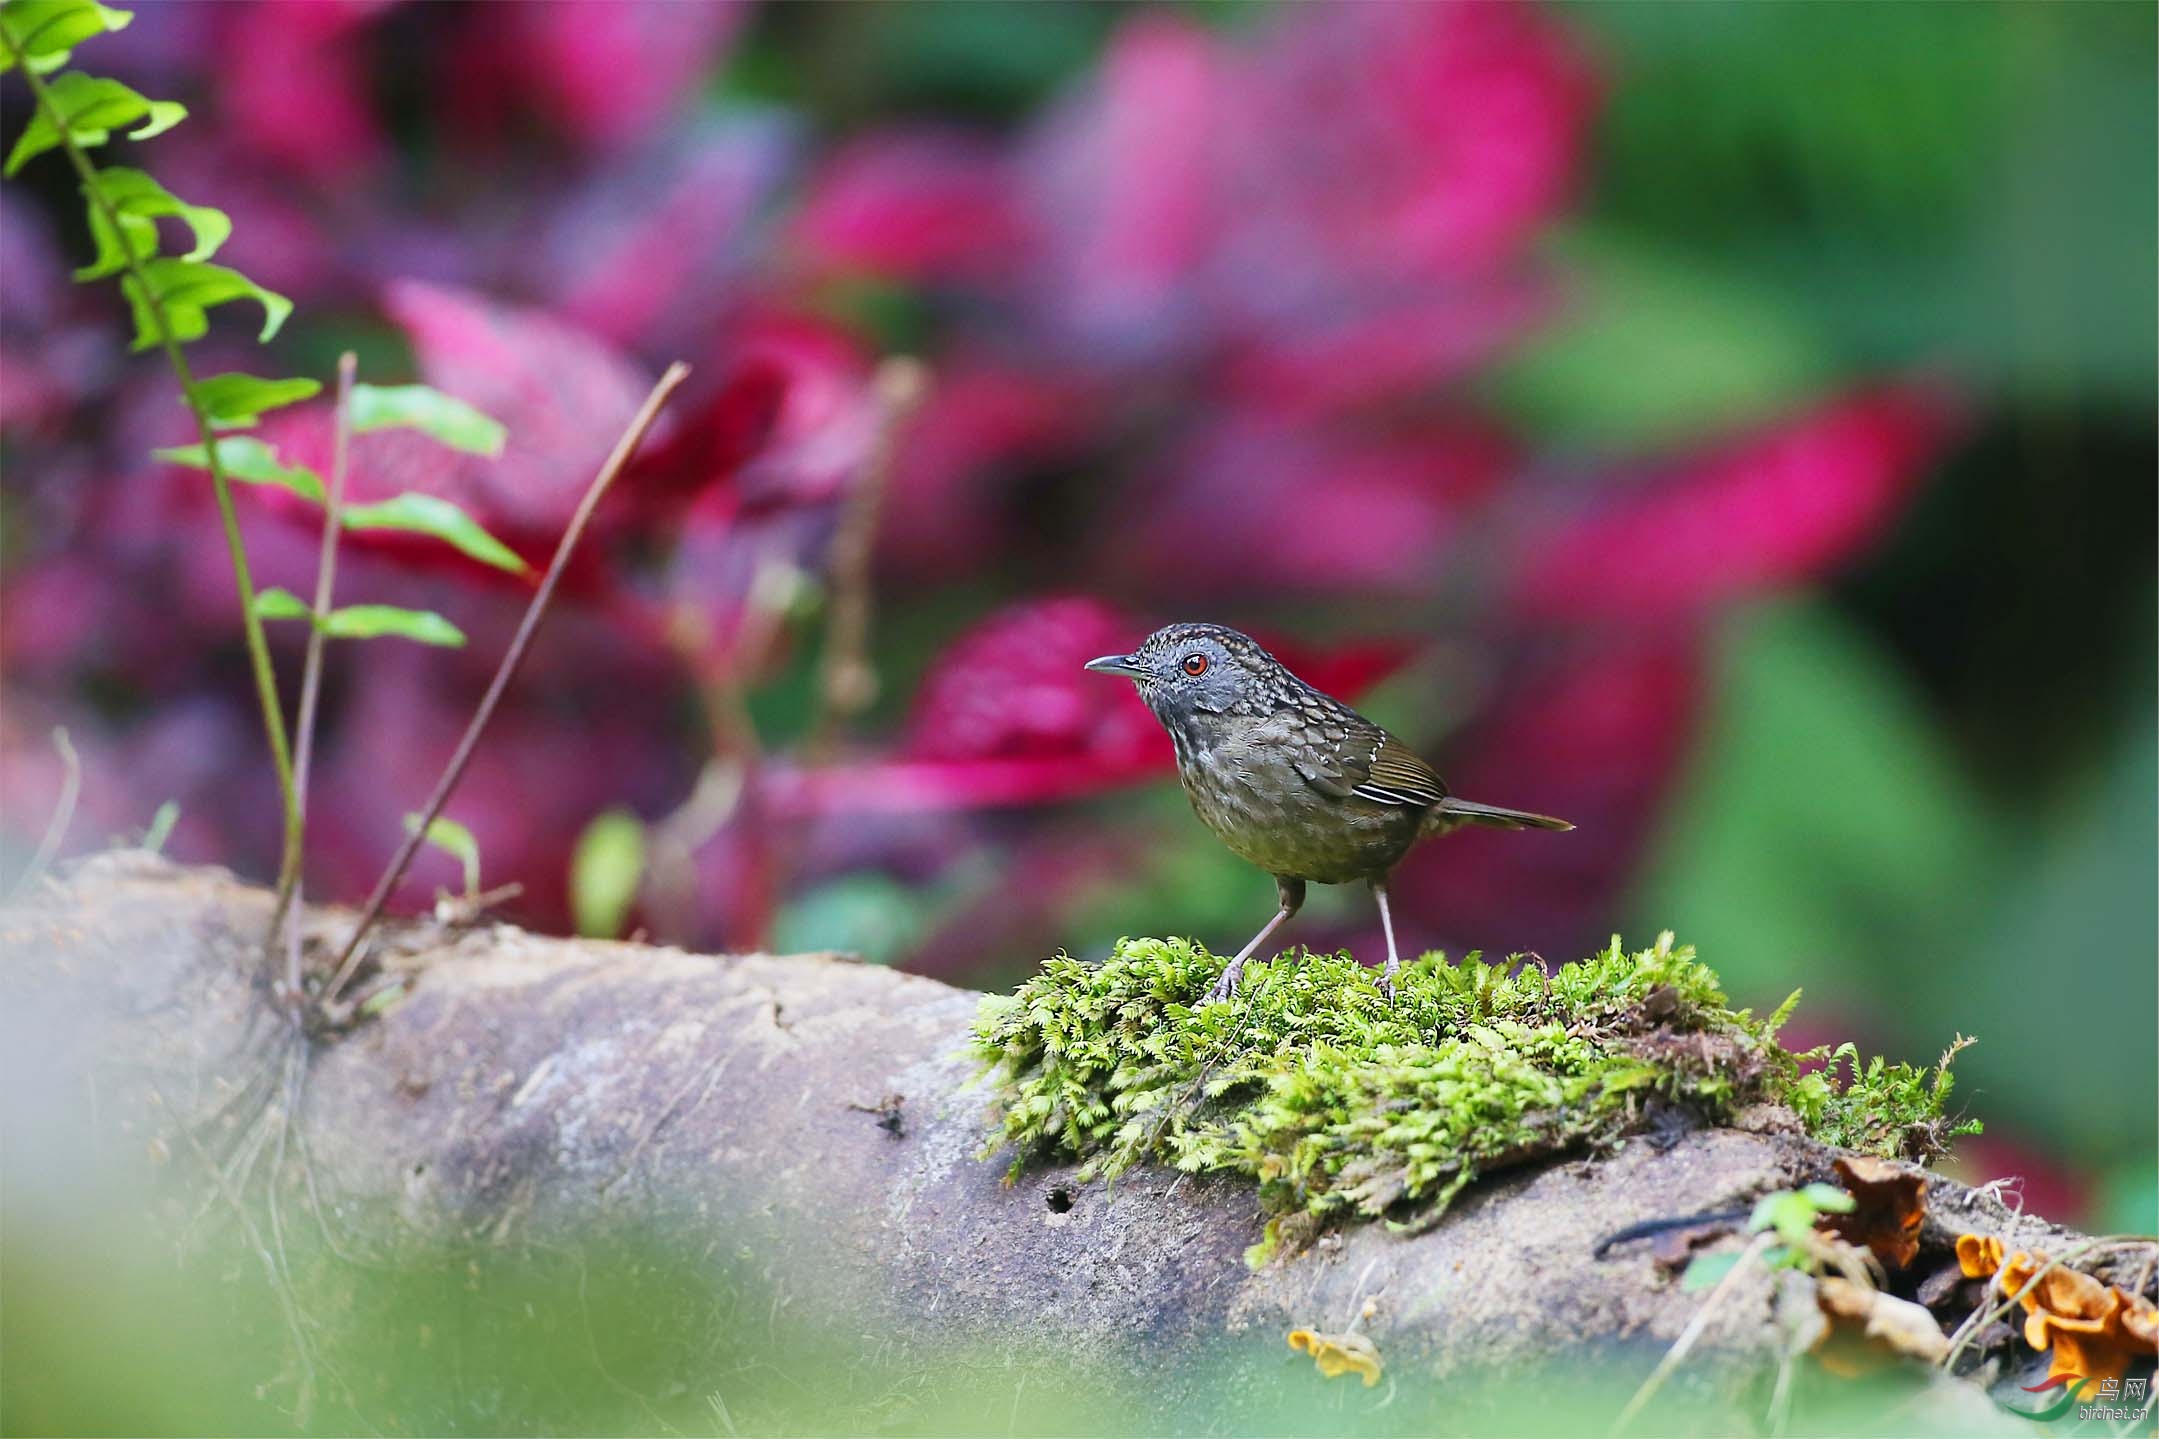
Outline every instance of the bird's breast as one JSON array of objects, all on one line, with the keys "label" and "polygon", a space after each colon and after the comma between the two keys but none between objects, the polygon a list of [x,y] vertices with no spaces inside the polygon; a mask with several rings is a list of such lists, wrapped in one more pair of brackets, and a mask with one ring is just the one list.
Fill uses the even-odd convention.
[{"label": "bird's breast", "polygon": [[1176,736],[1180,778],[1195,813],[1235,854],[1272,874],[1322,883],[1341,883],[1386,872],[1414,841],[1422,818],[1421,812],[1359,800],[1337,800],[1314,789],[1291,761],[1289,748],[1260,734],[1185,734]]}]

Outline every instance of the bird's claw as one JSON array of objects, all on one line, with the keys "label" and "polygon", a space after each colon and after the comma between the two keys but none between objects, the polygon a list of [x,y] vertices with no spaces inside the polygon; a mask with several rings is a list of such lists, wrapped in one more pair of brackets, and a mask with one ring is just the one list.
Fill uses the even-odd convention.
[{"label": "bird's claw", "polygon": [[1233,997],[1236,992],[1241,974],[1241,965],[1233,964],[1225,970],[1209,991],[1204,1002],[1210,1004],[1225,1001]]}]

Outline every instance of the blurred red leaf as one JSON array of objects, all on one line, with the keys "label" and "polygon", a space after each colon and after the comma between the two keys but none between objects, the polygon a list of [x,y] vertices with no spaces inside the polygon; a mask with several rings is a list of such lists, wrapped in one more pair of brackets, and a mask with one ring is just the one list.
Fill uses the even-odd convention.
[{"label": "blurred red leaf", "polygon": [[1257,336],[1230,355],[1224,385],[1246,406],[1284,416],[1319,418],[1353,410],[1396,395],[1435,391],[1523,337],[1554,308],[1549,285],[1526,279],[1437,288],[1416,300],[1391,295],[1334,317]]},{"label": "blurred red leaf", "polygon": [[745,465],[738,484],[746,512],[761,512],[836,499],[857,476],[882,419],[870,389],[870,360],[859,340],[840,326],[807,313],[768,307],[741,315],[723,339],[724,359],[739,374],[776,376],[785,383],[761,448]]},{"label": "blurred red leaf", "polygon": [[611,344],[659,359],[700,354],[729,308],[738,304],[763,236],[755,221],[784,176],[789,155],[785,128],[776,122],[743,120],[699,124],[610,162],[570,192],[535,235],[528,213],[516,217],[516,240],[527,248],[517,264],[526,293],[545,298],[552,313]]},{"label": "blurred red leaf", "polygon": [[1087,363],[1190,362],[1229,356],[1236,385],[1263,399],[1329,411],[1438,384],[1528,325],[1542,304],[1540,290],[1516,274],[1531,238],[1568,199],[1597,87],[1566,33],[1526,6],[1422,4],[1291,9],[1252,44],[1238,44],[1194,23],[1153,13],[1127,23],[1114,35],[1099,71],[1035,132],[1021,158],[1030,304]]},{"label": "blurred red leaf", "polygon": [[1168,741],[1131,686],[1083,671],[1087,660],[1134,646],[1145,631],[1107,605],[1089,598],[1046,599],[1008,608],[979,623],[943,651],[917,691],[902,752],[912,759],[971,760],[1087,755],[1112,766],[1133,761],[1157,767],[1169,754]]},{"label": "blurred red leaf", "polygon": [[1567,203],[1598,87],[1568,31],[1528,4],[1380,4],[1292,9],[1267,33],[1256,55],[1251,123],[1270,143],[1240,147],[1270,183],[1248,187],[1249,225],[1268,235],[1291,266],[1303,255],[1312,272],[1301,278],[1318,291],[1348,280],[1397,288],[1405,277],[1461,277],[1511,258]]},{"label": "blurred red leaf", "polygon": [[388,153],[387,140],[379,126],[365,68],[368,53],[355,39],[355,32],[395,5],[396,0],[313,0],[309,3],[264,0],[223,8],[231,26],[221,39],[225,54],[243,56],[247,62],[216,66],[227,135],[280,165],[316,182],[347,184],[378,165]]},{"label": "blurred red leaf", "polygon": [[650,445],[633,460],[624,496],[645,513],[694,496],[717,481],[737,474],[769,440],[789,398],[790,377],[780,366],[761,356],[744,359],[709,398],[660,442]]},{"label": "blurred red leaf", "polygon": [[[721,403],[706,410],[723,418],[713,427],[722,438],[752,432],[743,420],[755,420],[756,443],[727,485],[707,487],[665,527],[674,542],[666,565],[665,593],[674,611],[701,617],[711,648],[701,662],[721,664],[759,574],[780,565],[815,574],[824,564],[832,533],[831,508],[859,478],[882,419],[859,342],[825,321],[789,312],[767,311],[740,317],[724,341],[725,361],[735,369]],[[648,463],[652,477],[640,473],[638,493],[686,493],[667,471],[678,464],[681,446],[670,443],[655,450]]]},{"label": "blurred red leaf", "polygon": [[1197,297],[1192,276],[1212,255],[1224,217],[1219,158],[1228,103],[1224,58],[1212,33],[1191,21],[1156,11],[1123,25],[1113,38],[1091,86],[1054,113],[1020,157],[1034,233],[1045,244],[1033,294],[1072,332],[1129,355],[1159,346],[1189,320]]},{"label": "blurred red leaf", "polygon": [[1014,206],[1004,150],[984,138],[955,129],[918,129],[878,131],[849,143],[829,157],[811,181],[793,222],[795,237],[811,264],[898,280],[929,282],[999,273],[1013,262],[1022,222]]},{"label": "blurred red leaf", "polygon": [[1434,590],[1467,514],[1489,496],[1512,466],[1512,447],[1496,431],[1471,425],[1429,426],[1398,434],[1355,434],[1280,421],[1257,411],[1225,414],[1168,458],[1164,482],[1136,490],[1103,527],[1100,565],[1156,592],[1188,596],[1249,595],[1257,575],[1270,587],[1304,594],[1413,595]]},{"label": "blurred red leaf", "polygon": [[423,381],[490,414],[505,426],[509,436],[500,461],[447,457],[449,497],[467,503],[483,521],[525,535],[557,533],[649,387],[649,380],[634,364],[585,332],[546,312],[502,305],[473,294],[418,282],[397,282],[385,291],[385,309],[409,335]]},{"label": "blurred red leaf", "polygon": [[1811,412],[1582,499],[1555,499],[1552,523],[1528,539],[1513,587],[1514,605],[1525,616],[1542,620],[1617,619],[1649,622],[1682,615],[1753,592],[1807,580],[1847,560],[1887,529],[1950,438],[1959,409],[1940,387],[1914,384],[1861,391]]},{"label": "blurred red leaf", "polygon": [[627,3],[623,0],[552,0],[542,3],[479,6],[465,53],[489,52],[481,68],[500,72],[501,98],[540,113],[568,137],[587,145],[606,148],[636,139],[664,121],[704,79],[739,29],[748,8],[728,0],[708,0],[704,3]]},{"label": "blurred red leaf", "polygon": [[774,801],[782,809],[795,812],[931,810],[1049,802],[1164,773],[1173,761],[1169,741],[1130,685],[1083,671],[1086,660],[1134,645],[1145,630],[1100,601],[1078,597],[1041,600],[1009,607],[980,622],[945,649],[919,686],[905,735],[896,754],[884,760],[776,775]]},{"label": "blurred red leaf", "polygon": [[[687,790],[691,760],[680,747],[654,743],[683,697],[663,655],[592,628],[554,640],[581,650],[574,659],[548,662],[544,703],[507,704],[492,723],[447,811],[476,834],[487,882],[515,878],[526,887],[516,911],[532,922],[559,929],[567,924],[566,886],[571,849],[591,816],[618,803],[656,814]],[[351,646],[350,705],[319,757],[316,792],[310,804],[309,872],[312,883],[328,894],[363,893],[403,834],[403,816],[416,809],[461,736],[485,679],[454,655],[401,645]],[[401,909],[424,905],[437,885],[458,886],[455,864],[430,854],[416,869],[396,900]]]},{"label": "blurred red leaf", "polygon": [[[774,797],[779,808],[797,813],[951,809],[1052,802],[1169,775],[1174,757],[1166,735],[1130,683],[1084,671],[1085,661],[1135,646],[1151,628],[1094,599],[1069,596],[1006,607],[966,632],[942,653],[918,689],[904,740],[891,759],[776,775]],[[1401,664],[1406,646],[1369,645],[1345,649],[1324,660],[1276,646],[1284,663],[1329,692],[1352,696]]]},{"label": "blurred red leaf", "polygon": [[1471,827],[1416,847],[1396,870],[1391,887],[1409,946],[1473,945],[1497,952],[1532,950],[1560,959],[1608,933],[1612,903],[1632,872],[1695,732],[1703,690],[1705,659],[1696,631],[1680,627],[1648,634],[1577,643],[1560,662],[1503,686],[1473,726],[1432,758],[1454,793],[1475,800],[1555,815],[1578,826],[1572,833],[1502,832]]},{"label": "blurred red leaf", "polygon": [[1003,542],[1002,527],[1012,485],[1032,465],[1052,462],[1083,442],[1091,403],[1083,384],[1013,368],[985,356],[959,355],[941,364],[926,404],[910,428],[896,463],[878,539],[880,557],[918,576],[966,573]]},{"label": "blurred red leaf", "polygon": [[[531,562],[543,562],[649,386],[641,371],[602,342],[546,314],[498,304],[447,288],[403,282],[390,288],[389,309],[409,331],[423,380],[502,421],[508,436],[500,459],[454,453],[416,431],[382,430],[353,436],[348,498],[360,504],[411,490],[452,500]],[[661,422],[655,437],[624,472],[601,514],[600,532],[653,523],[675,513],[710,487],[742,475],[787,414],[819,402],[796,388],[813,378],[813,368],[770,346],[742,356],[692,403]],[[287,461],[327,475],[332,455],[333,419],[329,403],[319,401],[266,415],[259,434]],[[352,542],[455,567],[471,567],[438,544],[410,536],[359,531]],[[263,501],[286,514],[302,512],[278,494]],[[584,587],[589,587],[596,556],[579,557]]]}]

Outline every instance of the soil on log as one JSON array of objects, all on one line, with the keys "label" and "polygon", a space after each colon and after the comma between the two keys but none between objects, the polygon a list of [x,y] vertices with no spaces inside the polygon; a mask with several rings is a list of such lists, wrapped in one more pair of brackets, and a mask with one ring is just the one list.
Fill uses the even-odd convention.
[{"label": "soil on log", "polygon": [[[317,1236],[357,1264],[390,1264],[400,1253],[559,1254],[606,1232],[660,1245],[676,1285],[740,1293],[747,1274],[788,1321],[861,1338],[887,1370],[925,1356],[1043,1353],[1146,1392],[1145,1413],[1198,1433],[1251,1427],[1287,1385],[1361,1396],[1352,1378],[1328,1384],[1283,1342],[1290,1329],[1358,1330],[1382,1355],[1388,1384],[1416,1392],[1529,1366],[1612,1358],[1633,1385],[1702,1306],[1641,1243],[1594,1258],[1597,1239],[1633,1222],[1746,1206],[1763,1193],[1829,1177],[1832,1152],[1792,1134],[1703,1129],[1515,1172],[1476,1186],[1440,1224],[1413,1236],[1357,1225],[1255,1273],[1243,1258],[1263,1222],[1250,1184],[1152,1170],[1089,1186],[1062,1168],[1034,1168],[1007,1184],[1007,1157],[982,1158],[987,1100],[964,1049],[977,995],[833,955],[719,956],[411,921],[382,935],[370,967],[406,975],[402,1000],[342,1032],[300,1042],[263,985],[261,955],[270,897],[226,874],[121,853],[80,864],[3,914],[11,1169],[89,1130],[128,1137],[99,1151],[164,1160],[156,1212],[173,1216],[258,1207],[234,1183],[285,1196],[277,1237]],[[1722,1428],[1754,1403],[1781,1347],[1777,1278],[1757,1273],[1721,1309],[1696,1351],[1726,1362],[1688,1364],[1671,1384]],[[1975,1228],[2056,1253],[2079,1237],[1935,1175],[1930,1180],[1929,1250]],[[320,947],[343,935],[350,915],[322,910],[305,921]],[[295,1282],[302,1307],[336,1290],[319,1266]],[[1406,1428],[1430,1422],[1431,1408],[1403,1401]],[[1989,1410],[1976,1388],[1942,1382],[1966,1403]],[[1100,1428],[1151,1427],[1139,1410]],[[263,1127],[292,1107],[290,1134]]]}]

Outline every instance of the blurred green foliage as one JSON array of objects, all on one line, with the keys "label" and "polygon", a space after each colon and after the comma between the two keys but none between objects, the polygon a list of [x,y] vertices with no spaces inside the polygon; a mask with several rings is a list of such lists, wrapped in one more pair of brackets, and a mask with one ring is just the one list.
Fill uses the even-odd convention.
[{"label": "blurred green foliage", "polygon": [[[835,1314],[801,1290],[785,1256],[733,1244],[716,1231],[701,1263],[683,1264],[679,1244],[636,1232],[592,1236],[578,1249],[520,1243],[407,1248],[394,1264],[332,1260],[305,1215],[286,1227],[291,1309],[275,1297],[257,1246],[214,1207],[193,1226],[201,1244],[176,1264],[172,1228],[126,1196],[46,1209],[16,1190],[0,1257],[8,1304],[0,1315],[9,1382],[0,1387],[0,1434],[274,1434],[637,1433],[723,1436],[853,1434],[948,1436],[1216,1434],[1560,1436],[1602,1431],[1662,1352],[1660,1344],[1572,1355],[1548,1371],[1491,1373],[1420,1385],[1391,1369],[1376,1388],[1321,1377],[1276,1328],[1258,1327],[1167,1353],[1138,1333],[1125,1353],[1087,1361],[1012,1332],[945,1344],[926,1360],[902,1318]],[[2028,1432],[1974,1393],[1948,1411],[1911,1369],[1855,1380],[1799,1365],[1786,1434],[2007,1434]],[[1667,1387],[1642,1417],[1640,1432],[1697,1432],[1729,1419],[1724,1400],[1683,1381]],[[1739,1402],[1767,1412],[1767,1385]],[[1311,1320],[1341,1329],[1354,1317],[1330,1313]]]},{"label": "blurred green foliage", "polygon": [[928,909],[935,898],[883,874],[863,873],[842,876],[809,889],[783,908],[774,925],[772,949],[779,954],[831,949],[854,954],[872,963],[889,964],[909,954],[922,936]]},{"label": "blurred green foliage", "polygon": [[1495,402],[1533,432],[1556,443],[1650,448],[1656,442],[1687,438],[1717,427],[1766,418],[1831,377],[1822,338],[1781,298],[1744,279],[1712,273],[1617,233],[1586,227],[1552,247],[1569,274],[1570,306],[1564,325],[1534,341],[1497,369],[1488,382]]},{"label": "blurred green foliage", "polygon": [[[1742,999],[1764,999],[1802,972],[1815,999],[1871,1043],[1917,1053],[1946,1046],[1959,1030],[1983,1040],[1959,1065],[1972,1110],[2127,1176],[2151,1173],[2151,1116],[2159,1111],[2151,1016],[2159,1010],[2152,810],[2155,774],[2149,711],[2123,718],[2113,754],[2098,759],[2069,792],[1998,804],[1963,774],[1909,681],[1871,639],[1830,606],[1815,604],[1754,613],[1725,638],[1726,665],[1710,736],[1632,908],[1643,924],[1682,914]],[[2094,1222],[2139,1232],[2150,1228],[2148,1189],[2140,1209],[2117,1198]]]},{"label": "blurred green foliage", "polygon": [[1715,275],[1735,275],[1785,299],[1846,360],[1888,366],[1950,354],[1979,381],[2021,396],[2079,396],[2148,420],[2155,371],[2150,321],[2159,274],[2154,228],[2153,11],[2135,6],[1932,5],[1892,1],[1863,8],[1804,5],[1571,5],[1574,20],[1603,41],[1613,80],[1594,164],[1596,222],[1642,237]]},{"label": "blurred green foliage", "polygon": [[2153,76],[2159,25],[2150,6],[1571,5],[1569,15],[1598,42],[1610,84],[1584,219],[1557,247],[1583,287],[1571,320],[1515,357],[1493,384],[1493,398],[1537,432],[1566,443],[1637,445],[1701,432],[1801,397],[1828,375],[1871,367],[1946,366],[1973,394],[1977,429],[1887,550],[1835,594],[1749,615],[1726,634],[1713,729],[1622,923],[1687,931],[1743,1000],[1762,1001],[1803,980],[1810,1008],[1893,1053],[1929,1053],[1961,1030],[1983,1040],[1959,1065],[1964,1103],[2027,1137],[2030,1159],[2063,1158],[2093,1186],[2093,1224],[2149,1232],[2154,1222],[2155,1013],[2159,1013],[2153,607],[2155,308],[2159,308],[2159,117]]}]

